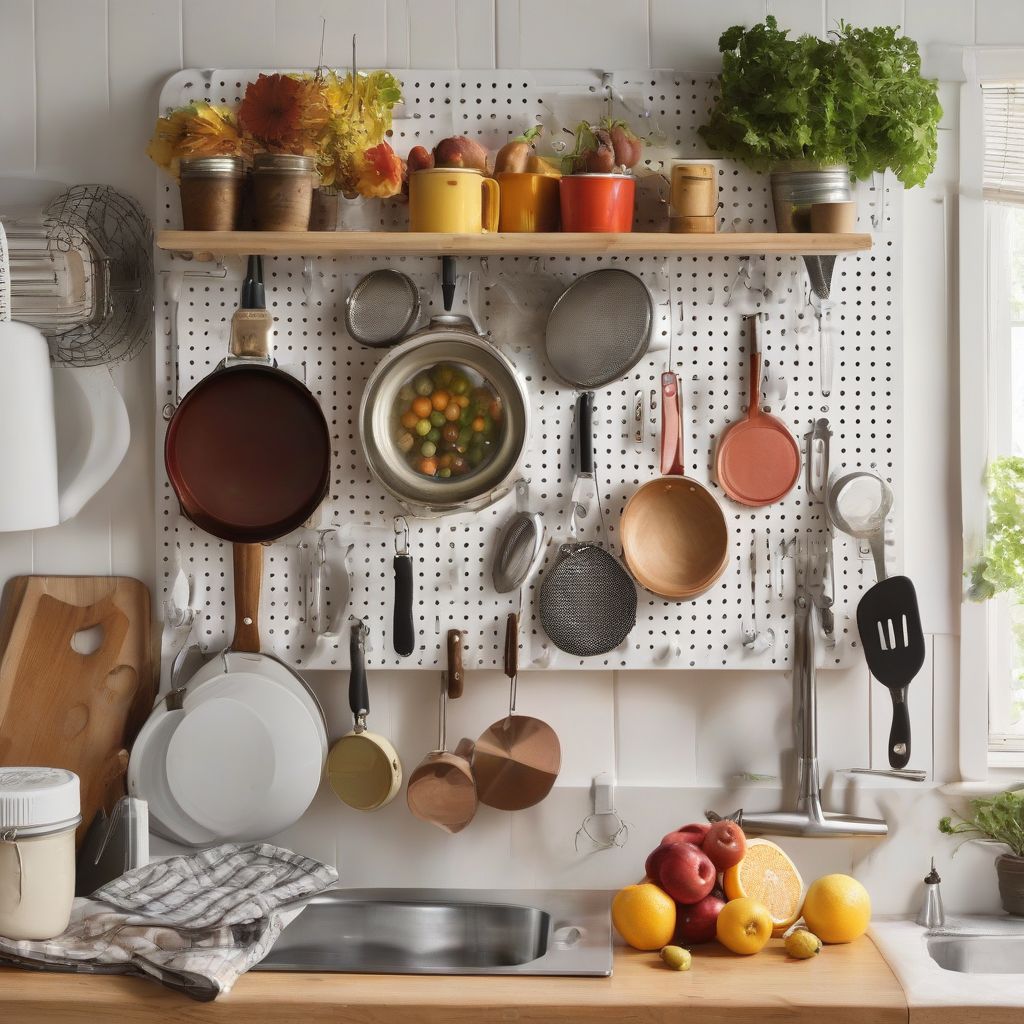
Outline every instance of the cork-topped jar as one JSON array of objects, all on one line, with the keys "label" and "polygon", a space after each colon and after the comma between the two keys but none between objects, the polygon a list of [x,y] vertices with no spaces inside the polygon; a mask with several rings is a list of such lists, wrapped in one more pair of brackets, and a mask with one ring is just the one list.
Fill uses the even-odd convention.
[{"label": "cork-topped jar", "polygon": [[183,158],[180,163],[180,188],[183,229],[188,230],[230,231],[237,228],[243,193],[244,167],[242,158],[225,156]]},{"label": "cork-topped jar", "polygon": [[315,177],[313,157],[293,154],[262,153],[255,155],[253,174],[253,210],[256,229],[270,231],[306,231],[309,226]]}]

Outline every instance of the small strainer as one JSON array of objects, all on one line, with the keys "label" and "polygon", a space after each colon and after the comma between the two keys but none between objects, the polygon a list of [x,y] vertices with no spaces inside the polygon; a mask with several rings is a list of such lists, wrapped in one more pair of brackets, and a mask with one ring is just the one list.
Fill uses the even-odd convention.
[{"label": "small strainer", "polygon": [[418,320],[420,313],[420,300],[418,288],[407,275],[391,269],[378,269],[361,278],[347,298],[345,306],[345,324],[348,335],[364,346],[375,348],[388,347],[397,343],[406,337]]},{"label": "small strainer", "polygon": [[492,578],[497,593],[509,593],[522,587],[538,563],[544,549],[545,531],[543,520],[540,513],[529,511],[529,486],[526,480],[520,479],[515,485],[517,510],[515,514],[507,523],[499,539],[494,563],[492,567]]},{"label": "small strainer", "polygon": [[617,379],[634,367],[648,350],[653,320],[653,302],[647,286],[635,274],[619,269],[603,269],[581,276],[559,297],[548,318],[546,330],[546,353],[552,369],[567,384],[580,390],[602,387]]}]

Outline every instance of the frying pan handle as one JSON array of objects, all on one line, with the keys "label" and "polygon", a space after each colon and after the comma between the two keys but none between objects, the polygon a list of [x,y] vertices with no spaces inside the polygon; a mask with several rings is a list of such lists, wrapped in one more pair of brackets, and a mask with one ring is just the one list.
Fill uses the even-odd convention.
[{"label": "frying pan handle", "polygon": [[666,371],[661,376],[662,421],[660,471],[663,476],[684,475],[682,456],[682,433],[681,406],[678,377],[674,372]]},{"label": "frying pan handle", "polygon": [[233,548],[233,564],[235,620],[231,651],[248,653],[260,653],[259,610],[263,569],[263,545],[234,543]]},{"label": "frying pan handle", "polygon": [[462,696],[464,684],[464,675],[462,655],[463,632],[457,629],[449,629],[447,636],[447,694],[450,699],[456,699]]},{"label": "frying pan handle", "polygon": [[760,331],[763,314],[758,313],[752,317],[750,367],[750,395],[747,415],[748,419],[754,418],[760,414],[762,360]]},{"label": "frying pan handle", "polygon": [[911,735],[909,714],[907,702],[907,686],[889,689],[893,707],[893,717],[888,746],[888,755],[890,766],[895,769],[902,769],[907,765],[910,759],[911,747]]},{"label": "frying pan handle", "polygon": [[585,392],[578,395],[576,411],[577,445],[579,471],[581,475],[593,474],[594,469],[593,435],[592,428],[593,392]]},{"label": "frying pan handle", "polygon": [[514,679],[518,673],[518,654],[519,628],[518,613],[510,612],[507,617],[504,653],[504,673],[510,679]]},{"label": "frying pan handle", "polygon": [[358,726],[364,723],[369,710],[368,688],[365,667],[365,625],[357,619],[351,626],[350,645],[349,705]]},{"label": "frying pan handle", "polygon": [[411,556],[407,553],[396,555],[393,562],[394,574],[393,644],[395,652],[402,657],[407,657],[413,653],[415,646],[415,631],[413,617],[413,569]]}]

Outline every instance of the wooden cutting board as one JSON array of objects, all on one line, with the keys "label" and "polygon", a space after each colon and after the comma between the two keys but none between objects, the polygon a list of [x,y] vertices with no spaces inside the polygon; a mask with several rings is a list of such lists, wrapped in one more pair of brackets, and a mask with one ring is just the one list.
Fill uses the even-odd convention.
[{"label": "wooden cutting board", "polygon": [[80,842],[98,809],[110,810],[124,792],[129,746],[151,710],[155,698],[151,641],[149,589],[138,580],[122,577],[58,576],[23,576],[10,579],[4,589],[0,617],[0,765],[44,765],[68,769],[80,775],[83,819],[77,837]]}]

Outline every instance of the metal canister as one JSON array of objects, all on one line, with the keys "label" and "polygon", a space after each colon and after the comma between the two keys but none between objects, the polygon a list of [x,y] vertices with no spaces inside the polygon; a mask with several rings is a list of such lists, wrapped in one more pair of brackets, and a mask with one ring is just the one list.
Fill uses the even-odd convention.
[{"label": "metal canister", "polygon": [[309,227],[315,177],[313,157],[298,154],[260,153],[255,156],[253,174],[253,211],[257,230],[304,231]]},{"label": "metal canister", "polygon": [[817,203],[833,203],[850,201],[852,194],[848,169],[845,165],[812,170],[774,170],[771,175],[771,190],[777,232],[810,232],[810,220],[811,206]]},{"label": "metal canister", "polygon": [[180,162],[180,189],[183,229],[188,230],[215,230],[228,231],[237,228],[243,192],[244,166],[241,158],[228,156],[184,157]]}]

